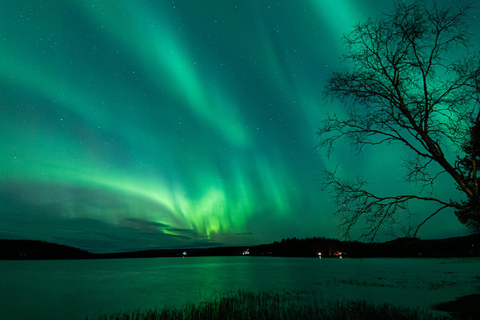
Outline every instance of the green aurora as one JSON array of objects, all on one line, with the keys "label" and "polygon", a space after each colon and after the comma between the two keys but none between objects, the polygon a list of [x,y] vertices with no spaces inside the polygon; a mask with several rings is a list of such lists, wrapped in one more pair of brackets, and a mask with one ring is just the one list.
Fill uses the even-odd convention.
[{"label": "green aurora", "polygon": [[[349,147],[339,148],[328,161],[324,153],[316,148],[316,128],[325,113],[338,107],[337,102],[326,101],[321,94],[328,74],[342,66],[342,34],[347,33],[353,24],[391,8],[392,4],[377,0],[305,1],[155,1],[149,0],[59,1],[4,0],[0,6],[0,181],[0,238],[37,239],[72,245],[96,252],[155,248],[266,243],[287,237],[338,236],[333,205],[328,195],[320,191],[322,167],[338,164],[343,174],[362,173],[392,192],[413,186],[401,184],[401,168],[397,150],[392,147],[373,149],[358,159]],[[451,215],[438,218],[423,230],[420,237],[438,237],[461,235],[468,231]],[[439,191],[451,195],[451,187]],[[474,27],[479,25],[478,19],[472,19]]]}]

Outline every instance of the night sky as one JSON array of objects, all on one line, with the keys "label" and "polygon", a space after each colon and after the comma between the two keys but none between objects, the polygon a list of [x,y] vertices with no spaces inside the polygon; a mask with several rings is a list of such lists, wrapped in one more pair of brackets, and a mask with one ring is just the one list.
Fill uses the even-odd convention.
[{"label": "night sky", "polygon": [[[324,99],[322,92],[328,75],[343,67],[341,57],[344,48],[341,38],[354,24],[392,8],[392,2],[376,0],[239,1],[81,0],[53,0],[47,1],[1,0],[0,13],[0,238],[43,240],[75,246],[95,252],[119,251],[158,248],[258,244],[294,237],[340,237],[334,206],[327,193],[320,190],[322,167],[332,168],[337,165],[341,175],[362,174],[371,178],[372,190],[395,195],[400,191],[416,192],[413,185],[404,184],[400,158],[405,149],[389,146],[367,149],[360,158],[346,145],[339,145],[329,160],[317,147],[316,129],[326,113],[341,110],[341,103]],[[419,233],[421,239],[465,235],[468,231],[449,210],[429,222]],[[439,196],[458,197],[452,182],[446,179],[435,191]],[[412,206],[417,216],[403,219],[408,225],[429,214],[428,207]],[[472,11],[472,32],[480,29],[477,11]],[[379,240],[388,239],[387,232]]]}]

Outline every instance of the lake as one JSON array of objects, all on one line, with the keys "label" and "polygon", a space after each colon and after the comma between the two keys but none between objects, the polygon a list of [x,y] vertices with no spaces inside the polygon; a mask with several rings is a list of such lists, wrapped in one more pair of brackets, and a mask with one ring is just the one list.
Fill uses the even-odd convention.
[{"label": "lake", "polygon": [[142,308],[161,307],[165,305],[181,306],[188,302],[197,302],[232,290],[247,289],[254,291],[269,290],[279,291],[288,290],[312,292],[320,300],[362,299],[378,303],[386,302],[401,306],[429,308],[434,304],[451,300],[466,295],[480,292],[480,258],[412,259],[394,258],[354,259],[277,258],[269,257],[187,257],[177,258],[41,261],[0,261],[0,319],[76,319],[95,318],[102,314],[121,310],[126,311]]}]

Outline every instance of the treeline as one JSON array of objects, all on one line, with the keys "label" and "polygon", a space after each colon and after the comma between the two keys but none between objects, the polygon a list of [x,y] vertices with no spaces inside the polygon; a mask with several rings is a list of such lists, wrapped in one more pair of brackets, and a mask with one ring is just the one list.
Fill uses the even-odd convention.
[{"label": "treeline", "polygon": [[77,248],[40,241],[20,240],[0,240],[0,260],[34,260],[65,259],[97,259],[130,258],[179,257],[222,256],[240,256],[244,255],[253,256],[294,257],[348,257],[352,258],[371,257],[461,257],[480,256],[480,234],[474,234],[469,236],[434,240],[422,240],[415,238],[401,238],[383,243],[366,243],[354,241],[342,241],[335,239],[322,238],[318,237],[302,239],[293,238],[284,239],[278,242],[253,246],[245,246],[187,249],[165,249],[102,254],[94,254]]},{"label": "treeline", "polygon": [[335,239],[322,238],[290,239],[284,239],[280,242],[276,242],[269,244],[254,246],[249,249],[249,254],[255,256],[298,257],[313,257],[317,256],[326,257],[421,257],[457,257],[480,256],[480,234],[474,234],[469,236],[434,240],[421,240],[417,238],[400,238],[392,241],[381,243],[366,243],[355,241],[342,241]]},{"label": "treeline", "polygon": [[320,255],[323,257],[327,257],[340,256],[345,250],[344,242],[336,239],[320,238],[316,237],[312,238],[301,239],[293,238],[282,239],[281,242],[275,242],[271,244],[266,244],[255,246],[249,248],[249,255],[256,256],[296,257],[315,257]]}]

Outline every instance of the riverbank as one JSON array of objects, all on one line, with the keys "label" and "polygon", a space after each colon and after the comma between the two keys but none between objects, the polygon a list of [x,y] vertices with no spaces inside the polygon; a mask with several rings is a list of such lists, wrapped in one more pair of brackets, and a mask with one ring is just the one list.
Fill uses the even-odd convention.
[{"label": "riverbank", "polygon": [[445,311],[451,314],[456,318],[461,319],[477,319],[480,314],[480,294],[473,294],[471,295],[464,296],[455,300],[439,304],[434,307],[435,310]]}]

